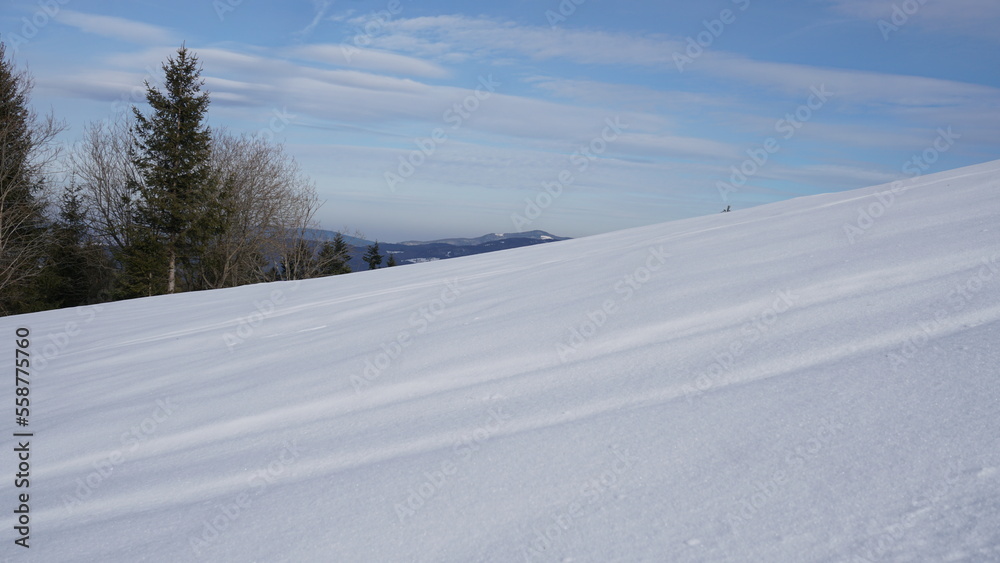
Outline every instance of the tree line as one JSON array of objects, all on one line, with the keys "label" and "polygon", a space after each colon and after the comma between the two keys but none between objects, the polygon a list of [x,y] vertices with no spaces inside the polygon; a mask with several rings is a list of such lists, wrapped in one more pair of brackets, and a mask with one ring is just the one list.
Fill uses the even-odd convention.
[{"label": "tree line", "polygon": [[[313,183],[279,144],[257,137],[209,127],[206,122],[209,101],[197,56],[183,46],[162,65],[165,77],[161,89],[145,82],[148,114],[133,106],[131,113],[89,125],[73,150],[61,155],[55,140],[65,127],[53,115],[39,116],[29,106],[32,78],[7,58],[4,44],[0,41],[0,316],[130,298],[349,273],[350,248],[339,233],[334,240],[317,246],[305,238],[320,204]],[[376,242],[363,258],[373,270],[383,262]]]}]

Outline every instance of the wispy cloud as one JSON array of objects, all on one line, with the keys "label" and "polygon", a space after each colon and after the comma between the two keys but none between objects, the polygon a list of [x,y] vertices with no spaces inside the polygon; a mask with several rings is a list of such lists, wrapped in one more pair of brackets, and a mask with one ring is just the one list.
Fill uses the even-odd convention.
[{"label": "wispy cloud", "polygon": [[449,71],[440,65],[429,61],[401,54],[354,47],[345,47],[341,45],[320,44],[297,47],[287,50],[286,54],[293,58],[360,70],[383,72],[396,75],[441,78],[449,75]]},{"label": "wispy cloud", "polygon": [[175,42],[173,33],[166,29],[161,27],[112,16],[89,14],[68,10],[61,10],[56,17],[59,22],[74,27],[84,32],[139,45],[148,45],[167,44]]},{"label": "wispy cloud", "polygon": [[731,107],[739,102],[736,96],[709,92],[659,89],[637,85],[539,75],[530,77],[525,80],[542,92],[550,94],[554,98],[605,107],[628,107],[634,110],[680,112],[688,110],[693,107],[710,108]]},{"label": "wispy cloud", "polygon": [[874,103],[902,107],[960,105],[975,99],[1000,97],[1000,89],[968,83],[932,78],[850,69],[841,69],[799,64],[755,60],[747,57],[720,53],[706,56],[699,63],[698,70],[792,95],[807,93],[812,87],[826,84],[839,101],[849,101],[853,103]]},{"label": "wispy cloud", "polygon": [[[565,60],[588,65],[619,65],[661,67],[664,74],[673,75],[673,53],[685,49],[681,41],[662,35],[623,34],[596,30],[525,26],[493,18],[445,15],[397,20],[386,24],[386,33],[374,39],[381,49],[405,51],[415,56],[441,60],[448,55],[495,61],[502,57],[525,57],[532,60]],[[761,60],[713,49],[689,69],[696,75],[710,75],[723,82],[751,85],[780,93],[791,98],[808,94],[812,87],[826,85],[835,92],[836,103],[874,108],[904,114],[915,108],[981,108],[1000,99],[1000,89],[950,80]],[[555,95],[593,103],[601,101],[634,103],[647,108],[670,104],[672,110],[702,108],[712,99],[725,102],[724,97],[709,91],[683,93],[658,91],[640,87],[565,79],[532,77],[528,79]],[[933,18],[949,20],[955,25],[1000,13],[1000,4],[992,0],[959,0],[970,12],[936,18],[937,11],[953,11],[932,3],[923,6]],[[840,0],[839,10],[868,15],[874,13],[871,1]],[[729,102],[734,106],[740,103],[730,98]]]},{"label": "wispy cloud", "polygon": [[[906,3],[901,1],[881,0],[828,0],[833,9],[839,12],[859,19],[877,21],[882,19],[893,24],[893,14],[897,9],[903,15],[896,15],[897,23],[903,17],[908,25],[912,21],[914,25],[928,30],[967,34],[974,34],[982,38],[1000,40],[997,30],[1000,25],[1000,3],[995,0],[956,0]],[[919,7],[912,9],[911,4]]]},{"label": "wispy cloud", "polygon": [[491,18],[454,15],[398,19],[384,25],[387,33],[373,39],[379,47],[389,50],[406,50],[422,56],[433,57],[458,54],[485,59],[492,59],[506,55],[524,56],[537,60],[561,59],[586,64],[651,66],[672,65],[672,52],[683,47],[683,43],[663,36],[652,36],[591,30],[519,25],[511,21]]}]

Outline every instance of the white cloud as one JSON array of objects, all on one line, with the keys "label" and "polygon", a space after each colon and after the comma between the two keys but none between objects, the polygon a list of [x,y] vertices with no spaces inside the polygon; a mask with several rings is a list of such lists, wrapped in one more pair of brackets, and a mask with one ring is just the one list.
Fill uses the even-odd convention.
[{"label": "white cloud", "polygon": [[476,18],[453,15],[404,19],[388,22],[385,27],[387,34],[373,39],[380,47],[391,50],[403,50],[430,57],[439,57],[447,54],[462,53],[482,58],[496,58],[504,54],[516,54],[538,60],[561,59],[586,64],[653,66],[672,65],[672,53],[683,48],[683,43],[661,36],[645,36],[627,33],[517,25],[513,22],[482,17]]},{"label": "white cloud", "polygon": [[89,14],[68,10],[61,10],[55,18],[62,23],[79,29],[85,32],[140,45],[154,45],[171,43],[175,42],[173,34],[165,28],[117,17]]},{"label": "white cloud", "polygon": [[[374,39],[379,47],[443,61],[447,56],[470,57],[495,62],[500,59],[529,60],[561,59],[581,64],[647,66],[662,67],[674,77],[673,53],[683,49],[682,43],[666,36],[616,33],[602,31],[525,26],[493,18],[446,15],[395,20],[385,25],[385,34]],[[959,118],[963,112],[971,116],[983,112],[1000,101],[1000,89],[968,83],[924,77],[757,60],[716,50],[707,52],[690,69],[694,75],[711,75],[735,91],[745,83],[781,93],[791,100],[808,98],[811,88],[825,86],[833,92],[831,103],[838,107],[862,108],[901,118],[911,125],[919,113],[921,124]],[[556,77],[536,77],[527,79],[557,97],[587,104],[603,104],[662,115],[685,115],[693,110],[702,113],[708,108],[716,108],[723,112],[752,111],[757,101],[720,94],[718,87],[692,92],[668,92],[630,85],[601,83],[595,80],[575,80]],[[1000,4],[994,0],[958,0],[965,10],[952,10],[950,4],[928,2],[920,8],[924,17],[941,20],[936,25],[955,27],[1000,15]],[[874,14],[870,0],[840,0],[839,10],[856,14]],[[891,11],[891,2],[879,9]],[[950,10],[963,13],[946,15]]]},{"label": "white cloud", "polygon": [[806,164],[794,166],[784,166],[776,167],[775,177],[780,180],[807,186],[835,186],[839,189],[861,187],[886,183],[898,178],[899,174],[877,170],[871,170],[869,166],[859,165],[827,164]]},{"label": "white cloud", "polygon": [[396,75],[441,78],[449,75],[449,71],[440,65],[417,58],[394,53],[356,47],[352,45],[317,44],[288,49],[287,54],[292,57],[304,60],[368,71],[385,72]]},{"label": "white cloud", "polygon": [[633,84],[613,83],[591,80],[571,79],[549,76],[534,76],[525,80],[540,90],[558,98],[607,107],[627,107],[633,110],[645,111],[682,112],[687,111],[694,107],[705,109],[731,107],[740,101],[736,96],[705,92],[676,90],[662,90]]},{"label": "white cloud", "polygon": [[[284,107],[317,125],[329,122],[376,124],[393,123],[394,130],[413,131],[426,137],[437,126],[451,131],[444,117],[445,112],[472,95],[479,82],[471,79],[467,84],[442,85],[425,83],[418,80],[350,69],[323,69],[282,58],[220,48],[193,48],[205,66],[204,75],[215,100],[222,106],[231,101],[242,105],[251,97],[260,108]],[[633,126],[632,132],[658,135],[670,129],[671,119],[655,113],[626,108],[613,109],[600,104],[583,106],[503,93],[502,83],[461,126],[461,135],[492,135],[540,142],[557,141],[560,145],[549,150],[567,150],[570,142],[587,142],[602,130],[606,119],[618,116]],[[112,58],[115,64],[142,68],[163,56],[156,49]],[[310,55],[315,60],[337,45],[295,48],[280,54]],[[84,74],[77,79],[82,83],[89,80]]]},{"label": "white cloud", "polygon": [[[652,66],[664,66],[674,70],[673,53],[684,48],[682,42],[663,36],[650,36],[589,30],[520,26],[512,22],[487,18],[447,15],[396,20],[386,25],[387,34],[374,39],[382,49],[403,50],[419,56],[438,58],[457,53],[487,59],[513,55],[537,60],[563,59],[583,64]],[[810,87],[826,84],[836,92],[838,102],[885,104],[902,107],[961,105],[975,99],[996,98],[1000,89],[939,79],[756,60],[715,50],[707,53],[690,70],[740,82],[764,86],[794,96],[809,92]],[[936,19],[955,23],[979,21],[1000,16],[1000,4],[994,0],[958,0],[967,11],[953,9],[951,4],[929,2],[921,8]],[[551,79],[535,79],[542,86],[567,97],[595,97],[586,90],[596,87],[603,90],[602,94],[636,98],[636,91],[648,98],[641,88]],[[839,9],[868,14],[872,9],[870,0],[839,0]],[[952,11],[964,13],[945,16]]]},{"label": "white cloud", "polygon": [[670,158],[695,157],[714,160],[721,159],[734,159],[743,157],[739,147],[726,143],[703,138],[697,138],[671,135],[662,133],[654,134],[628,133],[623,136],[615,147],[623,152],[645,155],[661,158]]},{"label": "white cloud", "polygon": [[839,69],[778,62],[759,61],[740,56],[721,54],[707,54],[699,61],[698,70],[783,92],[790,95],[808,95],[813,87],[826,86],[833,94],[831,98],[835,103],[878,104],[898,107],[955,106],[969,103],[970,101],[1000,98],[1000,89],[973,84],[926,77],[900,75],[848,69]]},{"label": "white cloud", "polygon": [[85,99],[111,102],[120,98],[125,94],[133,90],[140,93],[144,92],[142,74],[138,73],[100,69],[96,69],[85,74],[73,75],[67,75],[39,78],[38,85],[46,90],[59,93],[63,96],[73,99]]},{"label": "white cloud", "polygon": [[895,5],[904,16],[897,15],[897,22],[905,17],[905,25],[914,25],[931,30],[975,35],[988,39],[996,40],[1000,39],[997,29],[1000,24],[1000,3],[995,0],[950,0],[944,1],[928,0],[829,0],[834,10],[859,19],[871,20],[875,24],[879,19],[892,23]]}]

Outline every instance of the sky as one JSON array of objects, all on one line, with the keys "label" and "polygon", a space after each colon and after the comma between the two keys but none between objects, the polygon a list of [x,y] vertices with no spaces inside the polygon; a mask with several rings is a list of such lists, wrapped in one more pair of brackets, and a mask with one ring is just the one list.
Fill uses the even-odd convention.
[{"label": "sky", "polygon": [[250,0],[151,1],[1,0],[0,35],[11,56],[34,76],[33,104],[41,114],[50,111],[68,124],[60,140],[71,150],[89,123],[105,120],[134,104],[144,109],[143,81],[162,82],[161,66],[183,43],[199,57],[210,98],[209,124],[272,139],[283,146],[315,184],[322,205],[316,216],[323,229],[361,231],[367,238],[393,242],[543,229],[559,236],[579,237],[810,195],[854,189],[1000,158],[1000,4],[994,0],[734,0],[645,2],[590,0],[488,2],[381,0],[262,2]]}]

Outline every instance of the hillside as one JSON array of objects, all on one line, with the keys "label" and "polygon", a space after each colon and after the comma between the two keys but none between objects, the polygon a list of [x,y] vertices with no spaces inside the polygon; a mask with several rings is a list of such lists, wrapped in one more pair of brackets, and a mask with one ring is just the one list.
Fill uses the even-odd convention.
[{"label": "hillside", "polygon": [[[152,298],[0,319],[7,357],[12,358],[17,327],[31,331],[30,426],[7,429],[35,433],[30,439],[30,551],[15,545],[14,448],[3,454],[4,556],[26,561],[399,561],[718,562],[999,561],[1000,546],[1000,160],[887,186],[796,199],[771,205],[509,251],[327,278]],[[3,401],[13,403],[14,389],[8,382]]]}]

